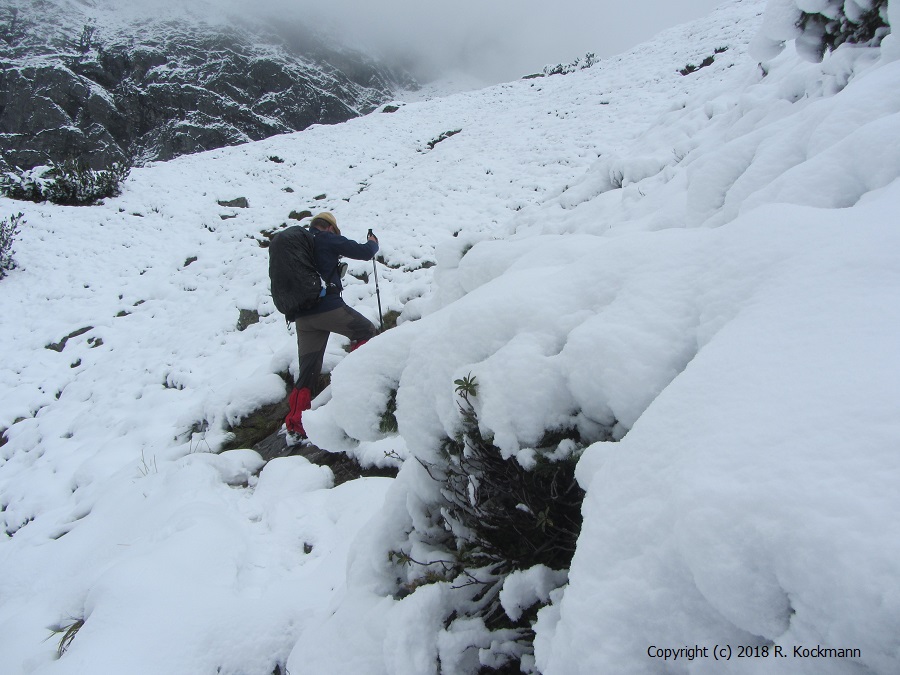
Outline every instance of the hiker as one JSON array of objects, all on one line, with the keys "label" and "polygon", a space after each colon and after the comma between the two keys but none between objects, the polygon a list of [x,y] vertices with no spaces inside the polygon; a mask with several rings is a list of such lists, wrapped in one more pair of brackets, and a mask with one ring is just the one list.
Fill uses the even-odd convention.
[{"label": "hiker", "polygon": [[341,297],[342,287],[341,279],[347,267],[339,261],[341,256],[358,260],[372,260],[379,249],[377,237],[370,230],[365,243],[357,243],[342,236],[334,215],[329,212],[321,212],[313,218],[309,228],[314,237],[314,258],[317,271],[326,285],[325,293],[313,307],[298,311],[295,320],[297,334],[299,361],[299,374],[289,399],[290,410],[284,422],[289,433],[303,438],[307,436],[302,424],[302,413],[310,408],[312,399],[318,393],[318,384],[329,334],[335,332],[350,339],[352,352],[375,335],[377,330],[374,324],[346,304]]}]

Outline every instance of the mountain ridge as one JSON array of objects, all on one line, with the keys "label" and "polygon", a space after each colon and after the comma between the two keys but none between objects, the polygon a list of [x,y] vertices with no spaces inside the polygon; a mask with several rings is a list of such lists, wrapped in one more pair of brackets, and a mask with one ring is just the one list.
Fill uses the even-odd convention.
[{"label": "mountain ridge", "polygon": [[398,86],[415,86],[410,77],[361,53],[325,41],[306,28],[277,29],[264,21],[195,16],[188,13],[172,18],[130,16],[108,8],[50,0],[41,0],[23,9],[8,0],[0,5],[0,27],[5,37],[0,43],[0,137],[4,147],[2,160],[7,166],[25,169],[76,158],[90,168],[105,168],[115,163],[142,164],[304,129],[315,123],[337,123],[365,113],[391,98]]}]

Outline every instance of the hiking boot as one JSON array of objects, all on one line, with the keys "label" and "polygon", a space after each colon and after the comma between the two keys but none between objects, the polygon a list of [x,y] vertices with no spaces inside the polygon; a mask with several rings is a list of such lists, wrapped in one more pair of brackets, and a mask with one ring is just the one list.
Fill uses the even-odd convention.
[{"label": "hiking boot", "polygon": [[287,447],[292,447],[298,445],[303,445],[308,443],[308,439],[303,435],[294,432],[286,431],[285,436],[285,443]]}]

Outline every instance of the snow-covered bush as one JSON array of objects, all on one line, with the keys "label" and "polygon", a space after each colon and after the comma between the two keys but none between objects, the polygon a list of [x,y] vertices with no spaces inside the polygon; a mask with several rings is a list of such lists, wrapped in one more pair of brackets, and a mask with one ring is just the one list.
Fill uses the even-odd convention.
[{"label": "snow-covered bush", "polygon": [[19,234],[18,226],[24,222],[22,213],[18,213],[6,218],[0,220],[0,279],[4,278],[7,272],[17,267],[13,257],[14,252],[13,247],[14,238]]},{"label": "snow-covered bush", "polygon": [[122,164],[114,164],[108,169],[97,170],[91,169],[74,160],[68,160],[61,164],[34,168],[28,171],[8,172],[0,178],[0,190],[8,197],[13,199],[37,202],[48,201],[55,204],[73,206],[92,205],[107,197],[114,197],[120,195],[121,185],[130,172],[130,168]]},{"label": "snow-covered bush", "polygon": [[528,462],[520,458],[504,458],[500,450],[480,431],[478,418],[471,400],[476,394],[477,383],[471,377],[456,381],[463,431],[460,438],[447,440],[444,447],[447,464],[437,468],[447,504],[445,518],[458,539],[471,547],[471,560],[489,567],[526,569],[540,563],[557,569],[567,567],[573,553],[581,522],[580,507],[584,494],[574,480],[574,466],[579,449],[577,430],[563,430],[548,433],[538,446],[548,452],[536,451]]},{"label": "snow-covered bush", "polygon": [[753,45],[755,54],[760,60],[770,58],[779,52],[786,40],[794,39],[798,51],[803,57],[816,62],[821,61],[825,52],[833,50],[845,43],[878,46],[883,38],[890,33],[888,14],[888,0],[771,0],[768,5],[762,30]]},{"label": "snow-covered bush", "polygon": [[597,61],[596,55],[590,52],[585,55],[583,63],[580,57],[568,64],[563,64],[559,63],[554,66],[548,65],[544,67],[543,74],[546,76],[561,74],[569,74],[581,69],[591,68]]},{"label": "snow-covered bush", "polygon": [[[799,26],[802,33],[797,42],[804,48],[800,52],[819,61],[826,50],[832,50],[844,43],[877,45],[889,31],[887,16],[887,0],[836,0],[812,2],[808,0],[800,0],[798,4],[800,8]],[[811,11],[803,11],[808,7]]]},{"label": "snow-covered bush", "polygon": [[716,55],[722,54],[728,50],[728,47],[719,47],[714,50],[714,53],[706,57],[697,65],[693,63],[689,63],[683,68],[678,71],[682,76],[686,76],[701,69],[705,68],[711,65],[715,62]]},{"label": "snow-covered bush", "polygon": [[[431,479],[437,483],[441,498],[435,509],[442,526],[417,533],[435,551],[445,551],[441,560],[416,560],[414,554],[397,551],[391,554],[393,562],[420,568],[405,587],[405,594],[432,583],[450,582],[459,592],[452,604],[454,621],[476,621],[491,638],[481,650],[481,664],[518,669],[521,660],[530,658],[534,636],[532,625],[539,609],[549,601],[549,591],[564,584],[581,527],[581,505],[585,494],[575,479],[575,467],[582,448],[577,430],[564,429],[548,432],[532,453],[515,458],[502,456],[501,450],[481,431],[473,400],[477,395],[477,382],[471,375],[455,382],[463,429],[458,437],[444,441],[439,461],[421,462]],[[546,591],[522,591],[513,580],[537,575],[555,580]]]},{"label": "snow-covered bush", "polygon": [[583,177],[566,189],[559,201],[564,209],[574,208],[580,204],[590,200],[603,193],[637,183],[660,173],[669,165],[677,160],[671,153],[667,154],[661,152],[657,155],[631,155],[625,156],[614,153],[605,154],[593,164]]}]

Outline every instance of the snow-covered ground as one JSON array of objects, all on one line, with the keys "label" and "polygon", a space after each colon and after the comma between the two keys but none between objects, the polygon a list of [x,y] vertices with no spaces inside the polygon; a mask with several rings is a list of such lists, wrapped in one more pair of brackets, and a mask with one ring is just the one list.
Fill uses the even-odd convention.
[{"label": "snow-covered ground", "polygon": [[[531,582],[552,599],[536,623],[535,666],[543,673],[894,673],[900,671],[900,353],[900,231],[900,45],[890,36],[880,50],[843,47],[819,64],[803,62],[791,47],[761,66],[747,50],[761,23],[762,0],[730,0],[705,19],[672,29],[633,51],[569,75],[527,80],[400,105],[399,110],[134,170],[121,196],[89,209],[0,201],[0,219],[22,210],[27,221],[15,243],[19,267],[0,283],[0,508],[0,673],[241,673],[410,673],[473,672],[486,634],[475,625],[448,621],[449,584],[426,584],[401,600],[391,592],[398,573],[388,554],[412,543],[417,522],[436,491],[417,461],[404,462],[397,480],[366,478],[331,488],[331,472],[296,456],[264,463],[251,449],[217,453],[231,423],[288,393],[278,373],[296,369],[295,343],[269,298],[263,231],[279,227],[293,210],[332,210],[346,235],[359,240],[374,227],[387,264],[377,267],[383,308],[403,311],[400,325],[348,356],[335,338],[325,359],[333,380],[305,424],[316,443],[373,464],[432,458],[441,439],[460,430],[454,379],[476,375],[478,419],[504,453],[527,463],[545,429],[574,425],[589,443],[576,469],[586,495],[583,527],[566,587],[558,574],[519,576],[506,592],[513,607]],[[346,300],[377,322],[372,263],[351,262]],[[395,389],[399,434],[385,436],[377,423]],[[84,621],[61,658],[51,629],[65,627]],[[257,310],[262,320],[238,331],[239,310]],[[817,648],[859,650],[858,657],[815,656]],[[715,62],[685,76],[677,71],[711,56]],[[716,660],[715,647],[731,646],[731,660]],[[246,210],[216,204],[247,197]]]}]

